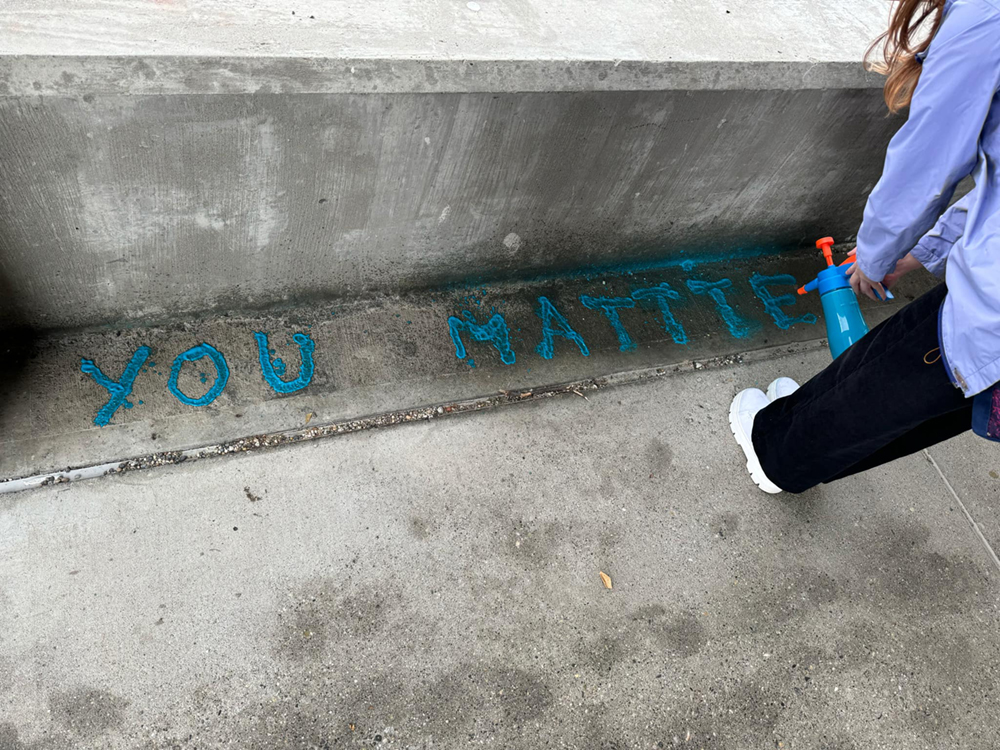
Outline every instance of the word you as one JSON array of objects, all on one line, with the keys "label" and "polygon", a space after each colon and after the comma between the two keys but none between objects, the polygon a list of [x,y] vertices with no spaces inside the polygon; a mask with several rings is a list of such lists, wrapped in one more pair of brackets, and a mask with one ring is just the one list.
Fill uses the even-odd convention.
[{"label": "word you", "polygon": [[[685,345],[689,342],[688,334],[671,309],[671,303],[682,299],[682,295],[665,282],[656,286],[634,290],[629,297],[595,297],[581,294],[579,301],[585,308],[601,312],[616,335],[622,352],[634,351],[638,346],[621,320],[620,311],[641,304],[651,306],[659,311],[663,327],[675,343]],[[509,328],[502,314],[496,312],[486,323],[479,323],[469,310],[449,318],[449,330],[457,358],[464,359],[473,367],[475,362],[467,354],[463,333],[474,341],[489,343],[499,352],[501,361],[504,365],[515,365],[516,356],[511,346]],[[785,285],[796,286],[796,278],[787,274],[768,276],[756,273],[749,280],[750,286],[779,329],[786,330],[796,323],[816,324],[817,318],[812,312],[792,317],[783,308],[797,303],[796,295],[788,293],[778,295],[772,294],[771,287]],[[590,351],[583,338],[546,296],[538,297],[536,313],[542,322],[542,339],[535,349],[543,359],[553,359],[556,336],[576,345],[583,356],[589,356]],[[691,294],[706,296],[711,299],[719,316],[732,336],[739,339],[748,337],[759,325],[741,318],[726,298],[725,291],[732,287],[732,280],[726,279],[711,282],[690,279],[685,282]]]},{"label": "word you", "polygon": [[[209,405],[222,394],[229,380],[230,370],[224,355],[210,344],[201,343],[177,355],[171,366],[167,386],[169,391],[183,404],[199,407]],[[141,346],[135,351],[120,378],[116,381],[104,374],[94,361],[89,359],[81,359],[81,371],[89,376],[99,385],[108,391],[109,400],[98,412],[93,422],[99,426],[106,426],[119,408],[132,409],[133,405],[129,400],[135,381],[152,353],[151,347]],[[301,361],[298,376],[291,380],[284,380],[286,365],[280,358],[272,359],[272,350],[268,349],[268,335],[257,331],[254,335],[258,347],[259,361],[263,378],[274,391],[281,394],[293,393],[310,385],[314,372],[313,353],[316,345],[306,333],[296,333],[292,337],[299,349]],[[196,362],[203,359],[209,360],[216,370],[214,382],[205,394],[196,398],[185,394],[177,384],[184,364]],[[203,376],[201,382],[207,382],[207,377]]]}]

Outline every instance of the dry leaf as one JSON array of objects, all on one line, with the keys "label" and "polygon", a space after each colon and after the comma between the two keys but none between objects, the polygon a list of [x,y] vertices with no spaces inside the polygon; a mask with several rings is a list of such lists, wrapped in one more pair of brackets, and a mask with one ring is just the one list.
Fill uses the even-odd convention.
[{"label": "dry leaf", "polygon": [[355,731],[355,725],[353,724],[349,724],[349,727],[352,732]]},{"label": "dry leaf", "polygon": [[612,589],[612,581],[611,577],[602,571],[600,571],[600,577],[606,589]]},{"label": "dry leaf", "polygon": [[311,411],[310,413],[308,413],[305,420],[305,424],[308,425],[314,415]]}]

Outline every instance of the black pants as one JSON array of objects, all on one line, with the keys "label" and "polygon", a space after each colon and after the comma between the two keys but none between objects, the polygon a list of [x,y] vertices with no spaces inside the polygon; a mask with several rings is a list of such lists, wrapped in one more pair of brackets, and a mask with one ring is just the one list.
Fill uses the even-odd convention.
[{"label": "black pants", "polygon": [[869,469],[913,453],[971,429],[972,401],[950,382],[938,349],[938,312],[948,290],[942,283],[872,330],[790,397],[777,400],[757,414],[751,438],[766,476],[784,490],[795,493]]}]

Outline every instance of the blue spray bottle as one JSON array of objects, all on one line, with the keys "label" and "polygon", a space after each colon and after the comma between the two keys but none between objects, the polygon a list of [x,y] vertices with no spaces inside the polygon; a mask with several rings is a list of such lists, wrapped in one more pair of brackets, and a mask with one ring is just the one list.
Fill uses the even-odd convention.
[{"label": "blue spray bottle", "polygon": [[[798,294],[803,295],[818,288],[822,304],[830,350],[834,360],[870,330],[863,317],[855,294],[850,285],[848,275],[855,262],[855,258],[853,254],[839,266],[834,265],[831,249],[834,243],[833,237],[826,237],[816,241],[816,246],[821,249],[828,266],[815,279],[799,289]],[[887,296],[891,299],[891,294],[887,292]]]}]

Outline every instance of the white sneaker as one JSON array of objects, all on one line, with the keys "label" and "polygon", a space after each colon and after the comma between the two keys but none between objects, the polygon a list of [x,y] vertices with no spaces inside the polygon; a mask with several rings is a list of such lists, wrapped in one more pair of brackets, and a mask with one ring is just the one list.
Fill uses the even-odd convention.
[{"label": "white sneaker", "polygon": [[799,384],[791,378],[784,377],[780,377],[770,383],[767,390],[767,397],[770,402],[789,396],[799,389]]},{"label": "white sneaker", "polygon": [[730,410],[729,420],[732,432],[747,458],[746,466],[752,479],[759,488],[768,494],[777,494],[783,491],[767,478],[756,455],[751,438],[753,425],[756,414],[770,403],[766,394],[758,389],[746,389],[737,394],[732,403]]}]

